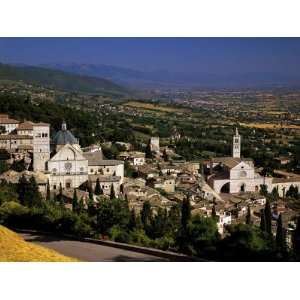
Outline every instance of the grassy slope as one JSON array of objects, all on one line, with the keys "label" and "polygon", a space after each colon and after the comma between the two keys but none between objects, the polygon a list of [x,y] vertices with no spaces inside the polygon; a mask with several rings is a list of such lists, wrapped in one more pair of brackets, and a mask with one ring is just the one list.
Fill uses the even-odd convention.
[{"label": "grassy slope", "polygon": [[49,249],[24,241],[19,235],[12,231],[0,225],[0,261],[3,262],[75,262],[79,260],[64,256],[53,250]]},{"label": "grassy slope", "polygon": [[0,80],[8,80],[17,81],[21,80],[29,84],[37,84],[46,86],[60,90],[71,92],[77,92],[101,94],[109,94],[119,96],[127,95],[130,93],[127,89],[116,84],[108,80],[99,78],[71,74],[61,71],[29,66],[23,66],[19,67],[0,63]]}]

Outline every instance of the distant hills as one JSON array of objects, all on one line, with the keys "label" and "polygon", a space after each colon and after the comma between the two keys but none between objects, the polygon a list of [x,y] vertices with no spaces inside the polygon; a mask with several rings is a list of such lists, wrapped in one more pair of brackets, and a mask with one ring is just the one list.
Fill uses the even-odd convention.
[{"label": "distant hills", "polygon": [[103,96],[121,97],[134,96],[134,91],[124,87],[109,80],[101,78],[100,76],[94,77],[88,74],[84,75],[77,72],[70,73],[63,70],[55,70],[51,68],[32,66],[20,66],[4,64],[0,64],[0,80],[22,81],[29,84],[37,84],[68,92],[78,92],[105,95]]},{"label": "distant hills", "polygon": [[139,89],[168,88],[253,88],[276,87],[284,87],[288,86],[295,87],[300,87],[300,74],[288,75],[282,73],[260,72],[252,72],[226,73],[226,70],[222,75],[213,73],[197,72],[172,72],[165,70],[160,70],[149,72],[140,71],[128,68],[98,64],[59,63],[55,64],[45,64],[43,67],[61,70],[75,74],[98,77],[113,81],[121,85],[133,87]]}]

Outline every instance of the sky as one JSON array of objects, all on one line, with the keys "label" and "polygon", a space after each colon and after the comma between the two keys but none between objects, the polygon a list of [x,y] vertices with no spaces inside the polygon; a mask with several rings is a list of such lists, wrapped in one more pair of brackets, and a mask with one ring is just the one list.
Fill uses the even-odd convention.
[{"label": "sky", "polygon": [[145,71],[164,70],[180,72],[199,72],[219,74],[230,73],[265,72],[282,73],[286,75],[296,74],[300,67],[300,38],[0,38],[0,62],[5,63],[41,64],[54,63],[70,63],[101,64],[125,67]]}]

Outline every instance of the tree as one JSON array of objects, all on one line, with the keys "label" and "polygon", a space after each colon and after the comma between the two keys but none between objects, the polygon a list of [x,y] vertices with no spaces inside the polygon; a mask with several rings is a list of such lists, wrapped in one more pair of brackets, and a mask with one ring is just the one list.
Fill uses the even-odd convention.
[{"label": "tree", "polygon": [[217,226],[215,221],[211,218],[205,218],[198,215],[194,215],[196,216],[191,217],[187,225],[186,230],[186,236],[187,238],[185,248],[188,254],[196,255],[202,257],[215,256],[216,248],[219,237]]},{"label": "tree", "polygon": [[47,201],[51,201],[51,197],[50,186],[49,179],[47,183],[46,199]]},{"label": "tree", "polygon": [[112,182],[111,187],[110,196],[110,200],[111,199],[117,198],[116,197],[114,186]]},{"label": "tree", "polygon": [[128,225],[129,230],[131,231],[136,228],[137,224],[136,215],[134,209],[132,209],[130,213],[130,217]]},{"label": "tree", "polygon": [[118,198],[114,198],[110,200],[104,199],[99,200],[99,206],[97,212],[97,226],[99,230],[102,234],[108,234],[111,227],[115,225],[116,227],[117,225],[121,228],[124,229],[128,228],[128,225],[130,217],[130,213],[127,205],[125,201]]},{"label": "tree", "polygon": [[248,204],[246,219],[246,224],[250,225],[251,223],[252,225],[251,214],[251,209],[249,205]]},{"label": "tree", "polygon": [[228,234],[220,243],[218,250],[220,259],[224,261],[268,261],[276,259],[276,253],[273,242],[271,237],[257,227],[252,225],[241,224],[231,225],[227,228]]},{"label": "tree", "polygon": [[151,231],[152,216],[152,212],[151,205],[149,201],[145,201],[143,204],[143,206],[141,212],[141,219],[143,226],[143,227],[147,234],[148,233]]},{"label": "tree", "polygon": [[153,154],[151,149],[150,140],[149,140],[146,147],[145,152],[146,159],[147,158],[151,159],[153,158]]},{"label": "tree", "polygon": [[78,202],[77,191],[75,188],[74,190],[72,202],[72,210],[75,212],[79,211],[78,210]]},{"label": "tree", "polygon": [[88,185],[89,199],[93,199],[93,190],[92,185],[90,181],[88,181]]},{"label": "tree", "polygon": [[188,223],[191,217],[191,207],[189,198],[188,197],[183,200],[181,210],[181,224],[184,230],[185,229],[186,229]]},{"label": "tree", "polygon": [[278,189],[274,187],[272,190],[272,191],[271,195],[273,200],[275,201],[279,199],[279,196]]},{"label": "tree", "polygon": [[154,239],[163,237],[167,232],[167,213],[166,209],[162,209],[160,206],[157,211],[157,213],[154,217],[152,221],[152,227],[150,237],[152,237]]},{"label": "tree", "polygon": [[77,212],[79,213],[83,213],[85,210],[83,198],[81,198],[78,203]]},{"label": "tree", "polygon": [[19,194],[19,199],[22,205],[30,207],[37,207],[41,206],[42,200],[41,194],[40,194],[37,182],[36,181],[34,176],[32,176],[29,180],[29,181],[26,179],[24,175],[22,175],[19,180],[17,188],[18,196]]},{"label": "tree", "polygon": [[287,248],[286,241],[285,233],[282,222],[282,214],[280,214],[277,221],[276,241],[276,243],[277,247],[280,252],[285,252]]},{"label": "tree", "polygon": [[215,221],[217,218],[216,209],[215,204],[214,204],[212,208],[211,218],[212,217]]},{"label": "tree", "polygon": [[264,209],[261,209],[260,214],[261,218],[260,223],[260,228],[262,232],[265,232],[266,230],[266,222]]},{"label": "tree", "polygon": [[264,212],[265,216],[266,228],[266,232],[270,235],[272,235],[272,216],[270,202],[271,201],[267,200],[265,206]]},{"label": "tree", "polygon": [[96,195],[98,196],[103,194],[103,191],[101,187],[99,178],[97,178],[96,182],[95,191],[95,195]]},{"label": "tree", "polygon": [[260,185],[260,194],[264,196],[267,196],[268,195],[267,186],[265,184],[261,184],[263,185]]}]

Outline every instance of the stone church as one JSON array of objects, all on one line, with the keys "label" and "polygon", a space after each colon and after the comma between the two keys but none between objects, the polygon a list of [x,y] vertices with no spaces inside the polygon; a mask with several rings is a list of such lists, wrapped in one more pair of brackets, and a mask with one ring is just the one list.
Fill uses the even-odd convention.
[{"label": "stone church", "polygon": [[61,184],[63,189],[77,188],[90,181],[94,187],[98,178],[105,194],[109,193],[113,184],[116,193],[118,193],[124,178],[124,165],[123,161],[113,160],[107,160],[103,159],[101,148],[90,148],[85,152],[81,147],[78,140],[74,136],[67,128],[66,122],[63,122],[61,130],[57,132],[52,141],[50,150],[49,125],[39,126],[33,137],[33,164],[35,172],[42,172],[48,175],[49,184],[51,190],[58,190]]},{"label": "stone church", "polygon": [[260,190],[260,185],[266,185],[269,191],[272,189],[272,177],[263,177],[255,171],[254,163],[252,159],[248,158],[241,158],[241,138],[237,128],[234,137],[233,135],[232,153],[232,157],[218,157],[211,160],[208,167],[211,173],[208,177],[208,184],[218,193],[230,193],[257,192]]}]

